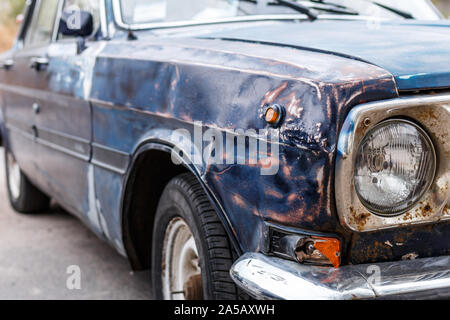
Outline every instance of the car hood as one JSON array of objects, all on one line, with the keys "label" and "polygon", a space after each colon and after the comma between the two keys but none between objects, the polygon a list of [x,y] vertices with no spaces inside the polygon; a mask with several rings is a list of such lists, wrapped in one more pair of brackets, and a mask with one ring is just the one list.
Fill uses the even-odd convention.
[{"label": "car hood", "polygon": [[322,20],[314,22],[292,23],[281,22],[270,25],[242,28],[238,30],[223,31],[201,36],[205,38],[215,38],[267,43],[284,46],[290,46],[308,50],[320,51],[365,61],[383,68],[394,76],[399,90],[403,91],[427,89],[450,88],[450,22],[444,21],[437,22],[399,21],[372,22],[360,21],[338,21]]}]

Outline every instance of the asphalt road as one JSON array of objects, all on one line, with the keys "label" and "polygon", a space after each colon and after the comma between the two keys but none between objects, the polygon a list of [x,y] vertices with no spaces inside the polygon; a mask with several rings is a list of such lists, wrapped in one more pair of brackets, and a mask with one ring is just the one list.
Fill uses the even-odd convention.
[{"label": "asphalt road", "polygon": [[[151,299],[150,273],[132,273],[127,261],[99,239],[74,217],[55,206],[48,212],[36,215],[26,216],[15,213],[9,205],[6,188],[3,150],[0,148],[0,299],[61,299],[65,300],[80,299],[111,299],[115,300],[130,299]],[[71,274],[67,274],[69,266],[78,266],[80,269]],[[80,270],[80,282],[72,276],[77,276]],[[72,289],[80,283],[81,289]],[[72,291],[67,287],[68,280]]]}]

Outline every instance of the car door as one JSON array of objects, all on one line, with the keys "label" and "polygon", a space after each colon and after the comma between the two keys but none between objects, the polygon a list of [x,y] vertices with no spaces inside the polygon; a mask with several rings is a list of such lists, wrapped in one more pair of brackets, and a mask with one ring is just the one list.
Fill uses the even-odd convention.
[{"label": "car door", "polygon": [[57,31],[56,39],[49,45],[46,55],[42,57],[48,64],[45,68],[33,70],[34,74],[42,74],[46,83],[46,99],[40,103],[38,112],[35,117],[39,148],[39,167],[53,196],[64,206],[88,222],[96,231],[100,232],[98,219],[92,198],[92,194],[94,186],[92,171],[90,167],[92,130],[91,123],[91,107],[88,101],[91,79],[97,53],[104,45],[100,20],[100,13],[99,0],[67,0],[60,3],[60,11],[77,13],[80,9],[91,13],[94,19],[94,33],[84,40],[74,37],[65,37]]},{"label": "car door", "polygon": [[8,61],[8,67],[2,70],[1,86],[4,106],[4,120],[7,132],[8,146],[22,170],[34,184],[38,185],[44,192],[49,193],[45,180],[40,172],[38,164],[39,159],[38,144],[37,146],[36,113],[33,108],[47,101],[47,81],[44,73],[36,72],[30,68],[31,63],[35,58],[44,56],[53,37],[54,24],[58,7],[58,0],[50,0],[42,1],[34,0],[27,3],[26,18],[20,35]]},{"label": "car door", "polygon": [[[16,128],[16,134],[12,134],[15,143],[13,153],[23,161],[18,160],[23,170],[39,188],[54,198],[65,208],[82,218],[86,212],[93,212],[88,221],[98,232],[98,220],[89,198],[90,187],[88,174],[91,151],[91,106],[85,99],[88,95],[90,78],[95,60],[95,53],[102,44],[93,37],[91,41],[87,41],[81,53],[79,49],[80,39],[73,38],[63,39],[58,36],[59,18],[64,7],[77,5],[77,1],[63,0],[34,0],[34,10],[29,28],[23,40],[23,48],[15,52],[13,71],[11,75],[12,81],[6,109],[7,122]],[[99,9],[91,4],[99,1],[80,1],[80,7],[84,5]],[[22,140],[25,135],[28,139],[27,144]],[[96,10],[96,20],[100,20]]]}]

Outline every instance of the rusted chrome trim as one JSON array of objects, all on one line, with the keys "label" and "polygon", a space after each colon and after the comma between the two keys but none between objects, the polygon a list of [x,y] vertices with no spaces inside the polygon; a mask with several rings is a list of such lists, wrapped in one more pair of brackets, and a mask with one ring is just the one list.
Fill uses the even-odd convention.
[{"label": "rusted chrome trim", "polygon": [[408,295],[409,298],[436,290],[440,291],[440,296],[450,297],[450,256],[366,265],[355,265],[345,266],[338,269],[303,265],[298,263],[264,255],[259,253],[247,253],[234,264],[230,272],[232,278],[236,284],[251,296],[257,299],[310,300],[342,300],[392,298],[401,295]]},{"label": "rusted chrome trim", "polygon": [[[339,139],[335,175],[336,204],[341,224],[354,231],[365,232],[415,224],[432,223],[450,219],[450,163],[450,95],[444,93],[443,95],[423,96],[408,98],[401,98],[366,104],[355,107],[349,114],[342,128]],[[411,120],[423,128],[432,140],[437,154],[437,165],[435,178],[432,184],[416,205],[406,212],[395,217],[381,217],[370,212],[361,202],[354,189],[354,166],[358,147],[365,135],[378,124],[386,120],[394,118]]]}]

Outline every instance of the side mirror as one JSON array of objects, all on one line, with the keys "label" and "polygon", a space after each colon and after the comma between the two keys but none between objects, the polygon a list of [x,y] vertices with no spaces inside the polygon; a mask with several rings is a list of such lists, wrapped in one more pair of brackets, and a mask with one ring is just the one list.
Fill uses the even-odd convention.
[{"label": "side mirror", "polygon": [[93,33],[94,29],[94,25],[93,18],[92,14],[86,11],[78,10],[71,10],[69,11],[64,11],[61,16],[59,31],[62,35],[66,36],[77,37],[82,37],[84,38],[89,36]]}]

